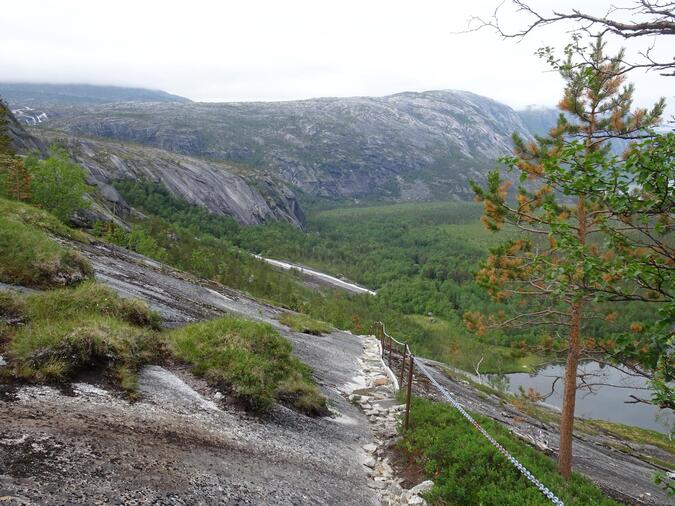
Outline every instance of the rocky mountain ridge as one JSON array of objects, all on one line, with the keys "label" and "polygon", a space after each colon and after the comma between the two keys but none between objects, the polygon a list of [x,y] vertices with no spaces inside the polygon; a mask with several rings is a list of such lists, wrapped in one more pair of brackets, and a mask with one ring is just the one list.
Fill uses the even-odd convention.
[{"label": "rocky mountain ridge", "polygon": [[[465,91],[442,90],[418,93],[408,92],[382,97],[323,98],[283,102],[218,103],[167,102],[47,103],[41,104],[49,119],[47,127],[79,136],[98,137],[149,145],[184,155],[245,164],[273,175],[310,196],[319,198],[404,200],[458,199],[471,198],[468,180],[482,180],[499,155],[509,153],[513,131],[530,138],[530,132],[513,109],[496,101]],[[11,103],[17,107],[25,104]]]},{"label": "rocky mountain ridge", "polygon": [[129,102],[191,102],[187,98],[171,94],[164,91],[141,88],[137,88],[83,84],[61,84],[14,82],[0,82],[0,95],[12,104],[23,106],[57,104],[83,104]]},{"label": "rocky mountain ridge", "polygon": [[46,157],[49,145],[56,144],[65,148],[74,160],[88,171],[87,182],[96,189],[90,197],[93,205],[89,209],[78,212],[75,219],[81,226],[91,225],[96,220],[114,221],[124,227],[123,219],[129,216],[131,209],[124,199],[111,184],[116,179],[137,179],[160,182],[174,195],[194,204],[208,209],[213,213],[231,217],[243,225],[253,225],[272,220],[285,220],[300,228],[304,227],[305,217],[293,192],[282,182],[261,172],[254,172],[223,162],[210,162],[140,145],[74,137],[45,130],[32,130],[39,138],[29,133],[6,106],[0,102],[2,119],[13,149],[20,154],[36,151]]}]

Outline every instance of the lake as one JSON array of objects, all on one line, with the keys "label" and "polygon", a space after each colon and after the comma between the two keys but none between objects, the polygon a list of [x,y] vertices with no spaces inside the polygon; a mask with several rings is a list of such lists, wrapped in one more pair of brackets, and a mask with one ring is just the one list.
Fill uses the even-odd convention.
[{"label": "lake", "polygon": [[[628,403],[631,394],[643,399],[650,399],[650,393],[646,379],[633,376],[622,370],[595,362],[585,362],[579,366],[580,374],[587,374],[586,382],[591,384],[606,383],[606,385],[593,386],[591,391],[585,387],[577,391],[575,416],[579,417],[605,420],[649,429],[668,434],[675,428],[675,415],[671,409],[660,409],[652,405],[642,403],[632,404]],[[550,392],[556,376],[563,376],[564,365],[551,364],[533,374],[517,373],[502,375],[488,375],[490,383],[495,384],[512,393],[519,393],[521,386],[526,392],[531,388],[543,396]],[[563,390],[563,382],[562,378],[556,382],[553,394],[542,402],[561,408],[562,404]]]}]

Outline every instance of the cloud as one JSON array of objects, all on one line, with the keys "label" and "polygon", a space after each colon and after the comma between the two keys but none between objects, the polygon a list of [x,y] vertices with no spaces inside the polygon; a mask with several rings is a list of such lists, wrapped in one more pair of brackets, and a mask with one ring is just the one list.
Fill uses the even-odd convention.
[{"label": "cloud", "polygon": [[[139,86],[162,89],[198,100],[215,101],[248,100],[281,100],[324,96],[379,95],[411,90],[444,89],[466,89],[519,107],[528,104],[556,104],[562,84],[532,53],[542,45],[564,46],[568,36],[561,27],[536,32],[520,44],[502,40],[488,31],[460,35],[451,33],[464,29],[471,14],[490,15],[498,0],[479,0],[469,3],[424,0],[412,1],[262,1],[135,1],[97,2],[85,1],[11,0],[3,3],[3,15],[0,21],[0,80],[92,83]],[[667,79],[652,75],[635,75],[639,101],[648,103],[669,92]],[[505,12],[505,22],[517,22],[523,19]],[[570,0],[558,3],[581,4]]]}]

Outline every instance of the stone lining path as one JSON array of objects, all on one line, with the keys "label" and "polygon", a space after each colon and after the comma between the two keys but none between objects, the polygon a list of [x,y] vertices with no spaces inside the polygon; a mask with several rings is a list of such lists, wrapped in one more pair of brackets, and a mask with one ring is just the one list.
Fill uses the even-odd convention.
[{"label": "stone lining path", "polygon": [[379,341],[373,336],[364,336],[363,354],[360,360],[363,369],[365,388],[355,389],[349,395],[349,400],[360,406],[367,417],[374,442],[363,446],[363,463],[369,477],[368,486],[376,490],[383,506],[425,505],[426,501],[420,496],[433,488],[433,482],[426,481],[409,490],[401,488],[402,479],[396,476],[385,451],[399,437],[397,431],[406,407],[397,400],[397,380],[381,359]]}]

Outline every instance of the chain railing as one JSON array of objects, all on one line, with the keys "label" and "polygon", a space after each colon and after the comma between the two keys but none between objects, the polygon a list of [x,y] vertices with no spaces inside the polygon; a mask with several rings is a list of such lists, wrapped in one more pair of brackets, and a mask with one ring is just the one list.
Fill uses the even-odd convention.
[{"label": "chain railing", "polygon": [[413,374],[415,367],[427,378],[445,400],[461,413],[464,418],[504,456],[509,462],[553,504],[557,506],[564,506],[563,501],[557,497],[554,493],[539,480],[506,449],[493,438],[463,407],[431,374],[420,360],[416,360],[408,344],[398,341],[387,333],[383,322],[376,322],[374,328],[375,334],[381,343],[382,360],[386,360],[391,371],[393,348],[395,344],[398,348],[402,358],[401,362],[399,387],[402,389],[404,385],[403,381],[406,370],[406,363],[408,363],[403,426],[404,431],[408,430],[409,426],[413,380]]}]

